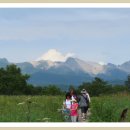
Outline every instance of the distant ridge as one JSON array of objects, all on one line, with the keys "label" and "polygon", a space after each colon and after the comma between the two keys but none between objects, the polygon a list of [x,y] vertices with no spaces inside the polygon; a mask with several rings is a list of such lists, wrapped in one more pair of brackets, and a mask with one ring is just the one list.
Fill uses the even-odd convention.
[{"label": "distant ridge", "polygon": [[[61,54],[61,53],[55,50],[51,50],[51,53],[45,53],[47,54],[42,56],[44,57],[38,59],[34,61],[29,62],[15,63],[18,67],[20,67],[23,73],[27,73],[31,75],[29,82],[33,84],[39,85],[50,84],[62,84],[67,85],[71,84],[78,85],[82,83],[83,82],[90,81],[95,77],[99,77],[111,83],[116,84],[121,84],[125,81],[127,77],[130,72],[130,61],[124,63],[120,65],[115,65],[111,63],[106,64],[102,64],[94,62],[86,61],[80,59],[70,54],[66,55]],[[12,64],[5,58],[0,58],[0,67],[4,67],[10,64]],[[50,55],[53,53],[55,53],[54,57],[53,55],[52,55],[54,59],[52,60],[51,61],[52,57]],[[49,56],[47,59],[47,55],[49,54]],[[44,59],[45,57],[43,56],[46,56],[46,60]]]}]

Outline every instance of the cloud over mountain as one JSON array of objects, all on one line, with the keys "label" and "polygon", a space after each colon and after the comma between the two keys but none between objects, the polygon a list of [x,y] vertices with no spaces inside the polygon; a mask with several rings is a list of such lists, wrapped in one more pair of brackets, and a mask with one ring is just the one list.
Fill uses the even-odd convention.
[{"label": "cloud over mountain", "polygon": [[54,49],[50,49],[49,51],[45,53],[35,61],[39,61],[42,60],[53,61],[54,62],[59,61],[63,62],[67,60],[69,57],[73,57],[75,55],[72,53],[63,54]]},{"label": "cloud over mountain", "polygon": [[[71,84],[78,85],[82,83],[82,82],[91,81],[94,77],[98,77],[103,79],[111,83],[119,84],[123,84],[127,77],[130,72],[130,61],[126,62],[125,63],[120,65],[116,65],[111,63],[105,64],[102,62],[96,63],[98,62],[86,61],[82,60],[70,53],[66,54],[63,54],[54,49],[51,49],[46,53],[41,56],[41,57],[34,61],[28,62],[16,63],[17,66],[20,67],[23,73],[26,73],[30,75],[29,83],[36,84],[36,85],[55,84],[69,85]],[[7,61],[8,60],[4,58],[0,58],[0,67],[5,67],[6,65],[11,64],[11,63]]]}]

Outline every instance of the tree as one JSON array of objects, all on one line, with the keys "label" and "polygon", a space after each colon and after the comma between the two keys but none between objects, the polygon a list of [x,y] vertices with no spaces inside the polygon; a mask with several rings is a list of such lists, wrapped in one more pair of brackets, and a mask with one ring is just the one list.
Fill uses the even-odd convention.
[{"label": "tree", "polygon": [[54,96],[55,95],[60,95],[64,93],[61,91],[61,89],[54,85],[50,85],[46,87],[43,87],[43,94],[46,95],[50,95]]},{"label": "tree", "polygon": [[79,93],[82,89],[86,89],[88,93],[92,96],[99,96],[99,95],[107,92],[108,90],[109,89],[110,89],[108,84],[106,84],[108,83],[103,80],[97,77],[95,77],[95,78],[91,83],[89,82],[85,82],[81,85],[78,87],[78,91]]},{"label": "tree", "polygon": [[129,91],[130,89],[130,75],[128,75],[127,80],[126,82],[125,80],[125,84]]},{"label": "tree", "polygon": [[98,96],[103,93],[105,93],[108,87],[108,86],[107,82],[97,77],[95,77],[94,81],[92,81],[91,89],[92,93],[92,95]]},{"label": "tree", "polygon": [[26,74],[24,75],[22,74],[20,68],[19,69],[16,65],[12,64],[13,65],[8,65],[5,69],[3,68],[0,69],[0,94],[5,94],[10,95],[14,94],[12,95],[22,94],[26,91],[27,87],[27,81],[29,77],[30,76]]},{"label": "tree", "polygon": [[92,93],[91,90],[91,83],[87,82],[83,82],[78,88],[78,90],[77,90],[80,95],[81,90],[83,89],[87,90],[87,91],[90,95]]}]

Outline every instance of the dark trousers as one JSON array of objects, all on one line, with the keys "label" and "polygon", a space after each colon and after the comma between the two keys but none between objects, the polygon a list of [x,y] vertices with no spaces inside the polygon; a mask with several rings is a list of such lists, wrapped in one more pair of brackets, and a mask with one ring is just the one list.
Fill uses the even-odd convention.
[{"label": "dark trousers", "polygon": [[86,107],[81,107],[81,112],[83,113],[87,113],[88,109],[88,106],[84,106]]}]

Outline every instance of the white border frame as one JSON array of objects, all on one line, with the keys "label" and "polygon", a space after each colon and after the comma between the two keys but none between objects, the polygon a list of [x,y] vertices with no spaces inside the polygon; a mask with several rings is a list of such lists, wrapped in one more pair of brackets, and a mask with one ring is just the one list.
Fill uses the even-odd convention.
[{"label": "white border frame", "polygon": [[130,8],[130,3],[0,3],[0,8]]},{"label": "white border frame", "polygon": [[[0,3],[0,8],[130,8],[130,3]],[[130,127],[130,123],[89,123],[91,122],[83,123],[34,123],[16,123],[12,122],[14,123],[0,123],[0,127]]]},{"label": "white border frame", "polygon": [[70,127],[74,128],[77,127],[75,128],[79,127],[83,128],[84,127],[92,127],[96,128],[101,127],[109,127],[107,128],[115,127],[113,128],[117,127],[115,128],[123,127],[125,128],[130,127],[130,123],[88,123],[90,122],[82,123],[37,123],[33,122],[35,123],[0,123],[0,127],[8,127],[6,128],[11,127],[24,127],[22,128],[29,127],[39,127],[37,128],[42,127],[48,127],[52,128],[57,127],[63,127],[61,128],[66,127],[64,128]]}]

